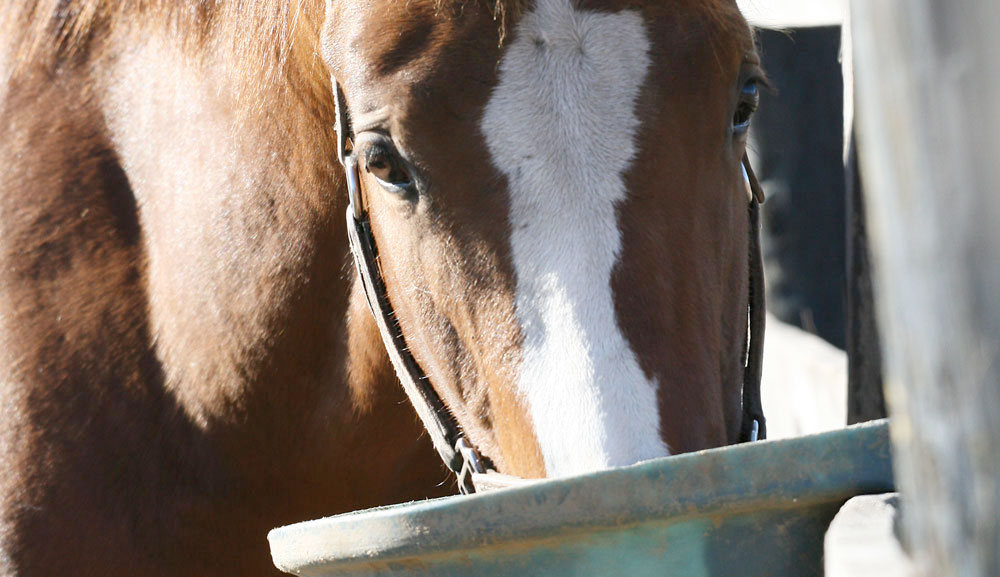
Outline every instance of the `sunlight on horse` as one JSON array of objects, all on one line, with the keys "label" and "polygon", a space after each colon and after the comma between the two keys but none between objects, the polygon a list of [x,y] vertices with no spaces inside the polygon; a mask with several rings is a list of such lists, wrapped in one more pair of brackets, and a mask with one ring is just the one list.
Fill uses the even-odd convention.
[{"label": "sunlight on horse", "polygon": [[0,476],[0,575],[272,575],[264,535],[273,526],[349,510],[455,492],[399,385],[351,264],[343,217],[348,204],[335,127],[334,77],[350,110],[351,146],[388,296],[407,347],[470,442],[500,472],[523,477],[563,476],[736,442],[741,438],[751,228],[741,161],[761,73],[750,31],[732,0],[581,0],[288,2],[33,0],[0,7]]}]

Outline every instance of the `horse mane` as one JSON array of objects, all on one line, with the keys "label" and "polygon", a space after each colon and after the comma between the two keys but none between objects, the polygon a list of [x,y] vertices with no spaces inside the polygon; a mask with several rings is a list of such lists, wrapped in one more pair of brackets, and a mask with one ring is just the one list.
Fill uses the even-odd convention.
[{"label": "horse mane", "polygon": [[[320,0],[18,0],[5,2],[0,7],[0,38],[7,39],[1,48],[0,63],[7,62],[8,70],[0,70],[0,80],[8,78],[28,65],[39,65],[54,68],[83,55],[94,56],[94,49],[100,50],[101,39],[115,34],[148,32],[151,27],[166,27],[189,45],[199,47],[207,41],[222,42],[213,47],[226,47],[241,55],[240,61],[249,66],[281,68],[300,46],[303,56],[314,56],[324,12],[324,2]],[[517,20],[530,0],[484,0],[492,3],[492,10],[499,27],[501,43],[509,26]],[[448,2],[466,0],[433,0],[439,7]]]},{"label": "horse mane", "polygon": [[[264,70],[267,78],[278,79],[291,57],[315,60],[324,11],[324,0],[9,0],[0,7],[0,38],[7,39],[0,49],[0,73],[0,84],[30,65],[40,65],[51,69],[82,55],[94,56],[93,52],[101,43],[96,41],[114,34],[149,32],[151,27],[166,27],[190,46],[201,47],[208,41],[216,41],[214,48],[230,48],[244,66]],[[471,0],[490,3],[501,43],[533,0]],[[733,15],[736,4],[718,0],[698,0],[711,19],[726,26],[739,25]],[[469,0],[433,0],[438,7],[451,2],[464,2]]]},{"label": "horse mane", "polygon": [[510,26],[519,20],[522,13],[530,0],[496,0],[493,9],[494,19],[498,22],[499,28],[499,42],[503,44]]},{"label": "horse mane", "polygon": [[124,34],[141,34],[158,26],[176,35],[188,46],[201,46],[207,41],[216,41],[215,48],[228,47],[241,54],[246,66],[283,66],[295,51],[296,45],[301,45],[301,52],[312,53],[322,20],[323,4],[322,0],[291,0],[269,1],[239,0],[21,0],[0,6],[0,36],[6,38],[8,73],[12,75],[27,66],[41,65],[54,68],[85,55],[90,59],[99,57],[103,39]]},{"label": "horse mane", "polygon": [[[259,92],[268,87],[295,93],[319,103],[330,94],[329,76],[318,49],[325,10],[325,0],[9,0],[0,4],[0,100],[13,80],[23,75],[55,73],[60,67],[100,60],[109,47],[118,46],[112,39],[131,36],[139,43],[144,36],[165,35],[176,40],[196,57],[207,54],[228,57],[230,66],[245,79],[237,89],[237,98],[259,107]],[[443,14],[456,12],[446,8],[471,2],[481,2],[491,10],[498,27],[498,37],[501,44],[534,0],[428,0]],[[701,13],[726,29],[745,26],[735,2],[724,0],[675,0],[679,4],[698,6]]]}]

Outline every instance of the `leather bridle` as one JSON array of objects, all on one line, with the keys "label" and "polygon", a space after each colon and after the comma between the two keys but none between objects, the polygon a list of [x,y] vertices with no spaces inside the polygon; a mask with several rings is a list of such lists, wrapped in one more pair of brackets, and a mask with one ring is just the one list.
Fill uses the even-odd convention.
[{"label": "leather bridle", "polygon": [[[345,170],[349,201],[346,216],[349,241],[356,269],[363,286],[366,298],[397,376],[445,465],[456,475],[460,492],[464,494],[523,484],[531,481],[496,472],[471,443],[463,436],[460,426],[445,405],[408,349],[389,300],[383,278],[377,263],[378,254],[369,219],[362,205],[357,160],[347,146],[351,135],[350,118],[340,84],[333,80],[336,103],[336,127],[338,142],[338,157]],[[748,320],[748,337],[744,353],[743,408],[740,443],[765,438],[766,428],[760,398],[761,361],[764,330],[764,290],[759,233],[759,204],[765,199],[748,160],[744,155],[743,164],[749,204],[750,230],[750,262]]]}]

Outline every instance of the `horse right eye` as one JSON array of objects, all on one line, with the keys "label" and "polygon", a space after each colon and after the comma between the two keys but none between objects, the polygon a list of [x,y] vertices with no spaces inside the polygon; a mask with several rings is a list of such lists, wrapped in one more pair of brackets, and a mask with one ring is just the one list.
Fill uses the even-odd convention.
[{"label": "horse right eye", "polygon": [[413,191],[413,182],[406,170],[402,168],[402,160],[397,157],[384,144],[378,143],[367,148],[365,152],[365,170],[373,175],[382,188],[393,194],[407,194]]},{"label": "horse right eye", "polygon": [[755,80],[749,80],[740,91],[739,99],[736,110],[734,114],[732,128],[734,134],[739,135],[746,133],[749,128],[751,118],[756,111],[759,104],[759,97],[758,82]]}]

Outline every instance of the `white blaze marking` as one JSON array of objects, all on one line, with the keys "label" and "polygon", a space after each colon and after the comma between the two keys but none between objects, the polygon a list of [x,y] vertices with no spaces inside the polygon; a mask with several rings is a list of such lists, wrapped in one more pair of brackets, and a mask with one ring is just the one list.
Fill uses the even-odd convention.
[{"label": "white blaze marking", "polygon": [[518,389],[527,404],[549,476],[562,476],[629,464],[670,454],[660,435],[655,383],[646,378],[617,323],[610,278],[623,246],[615,208],[627,197],[623,176],[636,154],[634,139],[639,124],[633,108],[649,64],[649,41],[640,15],[634,12],[602,13],[574,10],[571,0],[538,0],[535,9],[524,16],[500,66],[500,80],[485,111],[482,127],[493,161],[508,179],[511,197],[512,256],[517,277],[516,311],[524,339]]}]

